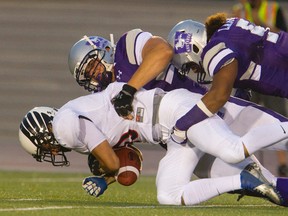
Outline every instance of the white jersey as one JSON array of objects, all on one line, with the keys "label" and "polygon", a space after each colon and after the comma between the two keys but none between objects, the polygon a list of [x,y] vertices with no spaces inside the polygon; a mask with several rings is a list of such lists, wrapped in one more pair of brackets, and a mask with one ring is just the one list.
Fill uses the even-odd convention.
[{"label": "white jersey", "polygon": [[[111,147],[122,145],[127,142],[147,142],[157,144],[158,142],[153,139],[152,130],[153,105],[154,95],[163,93],[162,89],[155,89],[147,91],[138,91],[135,95],[133,103],[134,111],[134,120],[126,120],[118,116],[111,101],[112,98],[120,92],[124,83],[118,83],[116,82],[111,84],[102,92],[80,97],[70,101],[60,108],[53,120],[53,130],[55,137],[64,147],[72,149],[78,152],[87,154],[90,152],[103,141],[107,140]],[[88,140],[93,140],[93,142],[84,142],[88,138],[84,136],[94,136]],[[81,124],[81,118],[88,124]],[[94,128],[85,129],[87,125]],[[83,134],[83,131],[87,131],[87,134]]]},{"label": "white jersey", "polygon": [[[193,107],[200,99],[202,95],[183,89],[177,89],[166,93],[162,90],[158,88],[150,90],[141,90],[136,93],[133,101],[134,113],[134,120],[126,120],[118,116],[110,100],[121,90],[124,83],[116,83],[111,84],[102,92],[97,93],[81,97],[73,100],[64,105],[58,112],[53,121],[53,130],[55,137],[64,147],[72,149],[81,153],[89,153],[98,145],[105,140],[109,142],[111,146],[119,146],[129,142],[147,142],[157,144],[159,140],[166,142],[169,138],[173,127],[176,121]],[[246,102],[239,103],[239,99],[235,101],[238,103],[228,102],[225,104],[222,119],[216,115],[205,122],[213,122],[213,119],[218,119],[215,128],[226,127],[236,135],[242,136],[252,129],[259,126],[283,121],[283,117],[255,104]],[[155,95],[164,95],[159,105],[159,110],[155,111],[153,106]],[[198,133],[196,137],[200,138],[204,143],[211,143],[211,133],[209,137],[205,136],[200,137]],[[202,124],[197,124],[201,131],[208,131],[204,123]],[[153,112],[157,118],[159,127],[153,127],[156,125],[153,121]],[[85,119],[86,125],[81,124],[81,119]],[[161,132],[157,131],[160,127],[161,128]],[[89,126],[89,130],[84,129]],[[89,140],[86,136],[91,136]],[[212,142],[217,143],[215,139]],[[225,136],[229,135],[225,132]]]}]

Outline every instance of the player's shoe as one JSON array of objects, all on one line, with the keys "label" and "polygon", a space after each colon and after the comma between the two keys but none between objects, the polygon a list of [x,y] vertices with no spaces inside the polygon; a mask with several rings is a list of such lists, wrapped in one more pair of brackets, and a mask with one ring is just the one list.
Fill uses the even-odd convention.
[{"label": "player's shoe", "polygon": [[269,184],[269,183],[266,179],[262,174],[260,168],[256,165],[258,164],[254,163],[256,164],[250,164],[240,173],[241,179],[241,185],[242,189],[245,189],[259,195],[259,197],[262,197],[278,205],[283,205],[283,201],[281,196],[275,188]]},{"label": "player's shoe", "polygon": [[261,169],[257,163],[254,162],[249,164],[243,169],[247,171],[255,177],[259,179],[261,181],[268,184],[269,186],[270,184],[270,182],[266,179],[262,173]]}]

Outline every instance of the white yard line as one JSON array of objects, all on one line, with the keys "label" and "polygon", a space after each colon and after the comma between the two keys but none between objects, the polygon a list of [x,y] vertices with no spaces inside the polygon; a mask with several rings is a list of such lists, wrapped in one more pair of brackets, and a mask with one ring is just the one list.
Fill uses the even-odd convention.
[{"label": "white yard line", "polygon": [[[148,209],[167,208],[213,208],[222,207],[220,208],[227,207],[276,207],[278,206],[268,205],[206,205],[186,206],[187,207],[179,206],[164,206],[159,205],[155,206],[111,206],[111,208],[124,209],[141,209],[143,208]],[[39,207],[19,208],[9,208],[5,209],[5,208],[0,209],[0,212],[4,212],[23,211],[38,211],[47,210],[66,209],[78,209],[82,208],[89,209],[93,209],[110,208],[107,206],[94,206],[96,207],[90,206],[52,206],[48,207]]]}]

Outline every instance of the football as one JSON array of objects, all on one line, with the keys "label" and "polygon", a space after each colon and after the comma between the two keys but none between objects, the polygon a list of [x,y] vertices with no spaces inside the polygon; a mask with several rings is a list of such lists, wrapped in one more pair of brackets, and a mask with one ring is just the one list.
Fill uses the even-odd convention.
[{"label": "football", "polygon": [[142,167],[142,163],[143,159],[141,151],[137,148],[133,146],[123,146],[125,147],[121,147],[114,149],[114,150],[120,161],[120,168],[116,177],[117,183],[118,181],[121,185],[128,186],[129,186],[135,183],[139,177]]}]

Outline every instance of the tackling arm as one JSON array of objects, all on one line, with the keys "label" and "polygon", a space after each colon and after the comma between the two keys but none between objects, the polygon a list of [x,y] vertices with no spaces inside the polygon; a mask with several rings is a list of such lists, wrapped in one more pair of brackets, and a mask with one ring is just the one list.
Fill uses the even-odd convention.
[{"label": "tackling arm", "polygon": [[129,85],[132,86],[138,90],[161,73],[171,61],[173,56],[173,52],[172,48],[163,38],[155,36],[154,36],[148,40],[144,47],[142,51],[142,56],[143,60],[137,71],[136,71],[132,77],[128,82]]},{"label": "tackling arm", "polygon": [[238,61],[234,59],[231,63],[223,67],[218,73],[214,75],[211,88],[210,89],[203,97],[202,99],[201,99],[209,111],[214,114],[215,113],[219,111],[219,110],[228,100],[232,91],[237,74]]},{"label": "tackling arm", "polygon": [[177,121],[172,135],[172,139],[178,143],[185,143],[187,138],[186,135],[186,131],[192,126],[202,121],[216,113],[228,100],[230,96],[236,77],[237,73],[237,68],[238,64],[237,60],[233,60],[232,62],[227,65],[223,66],[221,70],[213,77],[212,87],[211,88],[194,107],[183,116],[179,119]]},{"label": "tackling arm", "polygon": [[141,88],[146,84],[159,75],[167,66],[172,59],[173,54],[173,50],[169,43],[160,37],[152,36],[154,37],[150,38],[144,46],[142,52],[142,58],[143,60],[139,67],[133,75],[126,85],[124,85],[122,90],[113,98],[112,102],[116,111],[118,115],[126,119],[133,120],[133,115],[131,114],[133,111],[132,103],[134,98],[134,94]]}]

